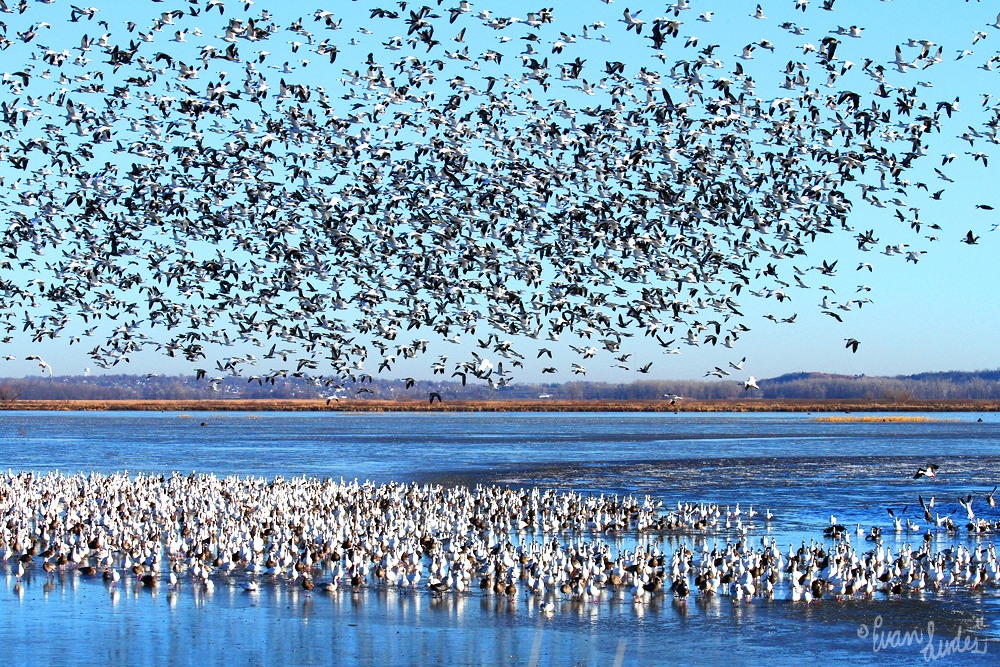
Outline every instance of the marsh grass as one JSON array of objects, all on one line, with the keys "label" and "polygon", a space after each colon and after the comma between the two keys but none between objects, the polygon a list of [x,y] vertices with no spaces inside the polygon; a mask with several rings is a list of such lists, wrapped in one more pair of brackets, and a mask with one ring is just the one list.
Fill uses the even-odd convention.
[{"label": "marsh grass", "polygon": [[817,417],[812,421],[821,422],[830,422],[834,423],[841,422],[847,423],[870,422],[955,422],[959,420],[910,415],[862,416],[845,415],[847,416],[829,416]]}]

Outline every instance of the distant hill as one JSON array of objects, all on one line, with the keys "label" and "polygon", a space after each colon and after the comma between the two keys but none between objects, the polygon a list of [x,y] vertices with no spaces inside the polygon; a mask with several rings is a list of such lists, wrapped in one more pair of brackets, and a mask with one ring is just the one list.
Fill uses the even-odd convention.
[{"label": "distant hill", "polygon": [[669,393],[696,400],[719,400],[754,398],[779,399],[850,399],[883,401],[928,400],[1000,400],[1000,369],[979,371],[952,371],[888,377],[801,372],[757,380],[759,390],[745,391],[741,376],[728,380],[698,381],[643,380],[630,383],[571,382],[538,384],[518,383],[496,390],[483,385],[463,386],[457,382],[419,381],[409,388],[404,380],[377,380],[340,387],[318,386],[302,378],[282,378],[273,383],[240,377],[227,377],[214,383],[191,376],[132,375],[0,378],[0,405],[9,405],[19,400],[114,400],[283,399],[349,398],[361,400],[427,400],[429,392],[437,392],[447,399],[486,400],[659,400]]},{"label": "distant hill", "polygon": [[929,372],[907,375],[885,376],[848,375],[823,373],[819,372],[806,372],[790,373],[763,380],[770,384],[781,384],[801,380],[812,380],[816,379],[829,380],[888,379],[907,381],[929,382],[933,381],[938,382],[942,381],[960,384],[976,381],[1000,382],[1000,369],[995,370]]},{"label": "distant hill", "polygon": [[854,376],[811,372],[793,373],[758,381],[763,397],[777,398],[904,400],[910,399],[933,400],[961,399],[992,400],[1000,398],[1000,370],[934,372],[886,377],[860,375]]},{"label": "distant hill", "polygon": [[899,379],[905,379],[921,381],[945,381],[958,384],[976,381],[1000,382],[1000,369],[997,370],[968,372],[962,371],[954,371],[930,373],[923,373],[905,376],[895,376]]},{"label": "distant hill", "polygon": [[785,384],[791,382],[802,380],[830,380],[834,379],[839,380],[852,380],[866,376],[861,375],[847,375],[833,374],[814,372],[801,372],[797,373],[790,373],[775,377],[766,379],[757,383],[764,382],[771,384]]}]

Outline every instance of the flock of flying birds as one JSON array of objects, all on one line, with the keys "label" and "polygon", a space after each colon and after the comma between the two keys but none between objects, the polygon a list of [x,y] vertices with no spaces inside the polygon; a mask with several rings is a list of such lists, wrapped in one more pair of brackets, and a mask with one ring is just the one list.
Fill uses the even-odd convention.
[{"label": "flock of flying birds", "polygon": [[[340,15],[336,8],[285,20],[288,8],[222,0],[158,2],[105,10],[44,0],[0,1],[0,46],[7,69],[0,83],[0,196],[6,215],[0,237],[0,280],[6,341],[62,338],[88,347],[93,362],[107,369],[149,348],[189,360],[209,380],[267,367],[247,379],[263,383],[293,374],[328,386],[361,381],[429,351],[430,341],[474,344],[432,361],[433,374],[505,386],[528,358],[552,357],[554,342],[580,357],[569,367],[548,366],[544,372],[584,374],[590,358],[649,373],[652,360],[635,363],[636,336],[669,355],[689,346],[733,347],[750,326],[741,299],[790,300],[795,290],[817,290],[844,266],[809,252],[825,234],[846,238],[859,249],[917,262],[923,251],[850,224],[856,204],[895,209],[903,235],[932,229],[906,197],[943,195],[916,167],[934,161],[934,135],[951,134],[969,142],[966,158],[946,153],[934,179],[951,182],[944,170],[957,158],[986,164],[1000,121],[1000,107],[984,94],[981,126],[963,126],[959,99],[937,100],[927,77],[952,58],[929,39],[912,39],[888,53],[862,50],[873,27],[808,28],[767,18],[780,7],[812,21],[836,20],[835,1],[784,0],[758,5],[750,18],[762,37],[735,52],[685,33],[713,23],[712,3],[677,0],[659,16],[598,4],[608,18],[580,26],[572,14],[541,8],[515,18],[465,0],[451,6],[406,2]],[[838,321],[870,299],[823,296],[819,309]],[[968,28],[977,50],[1000,26],[998,19]],[[777,32],[811,40],[778,58]],[[1000,56],[976,60],[970,50],[956,60],[992,70]],[[956,240],[976,244],[971,231]]]}]

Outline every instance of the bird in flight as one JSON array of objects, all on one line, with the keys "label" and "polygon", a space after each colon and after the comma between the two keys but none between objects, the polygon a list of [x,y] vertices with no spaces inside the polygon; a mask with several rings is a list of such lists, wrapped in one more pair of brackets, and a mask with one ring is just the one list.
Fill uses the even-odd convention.
[{"label": "bird in flight", "polygon": [[[0,179],[0,198],[10,219],[3,234],[6,343],[20,345],[93,336],[88,355],[105,370],[152,349],[194,364],[237,344],[266,351],[215,360],[225,374],[239,375],[265,358],[271,370],[249,374],[262,384],[291,376],[335,390],[366,379],[365,362],[381,375],[426,352],[431,336],[463,352],[432,363],[433,374],[507,387],[532,353],[558,358],[554,346],[583,350],[583,358],[648,354],[640,341],[655,336],[661,354],[680,355],[677,338],[691,346],[735,348],[746,325],[744,298],[790,300],[787,288],[808,289],[810,270],[833,278],[837,262],[819,257],[817,239],[839,234],[864,253],[885,242],[886,256],[916,263],[923,255],[906,235],[919,234],[916,197],[939,198],[913,171],[927,156],[956,170],[964,158],[986,170],[989,156],[976,148],[996,135],[991,107],[959,110],[957,97],[939,99],[929,77],[942,60],[940,47],[925,39],[898,46],[893,61],[879,55],[885,26],[840,26],[816,10],[818,45],[792,46],[783,33],[806,34],[802,26],[768,21],[762,4],[706,11],[690,23],[711,29],[723,18],[737,27],[712,45],[680,31],[689,2],[678,0],[662,18],[600,5],[580,36],[575,13],[546,8],[516,19],[464,2],[440,14],[428,7],[376,8],[354,17],[317,9],[311,20],[285,19],[250,2],[209,1],[200,11],[164,11],[147,23],[125,2],[121,22],[101,22],[99,9],[42,1],[4,17],[4,73],[0,78],[0,149],[7,167]],[[895,208],[906,226],[854,233],[860,203]],[[848,37],[859,65],[837,57],[837,36]],[[948,65],[958,79],[979,63],[968,54]],[[965,157],[937,139],[950,133],[971,145]],[[597,41],[613,41],[614,61],[594,57]],[[832,303],[820,311],[841,323],[850,306]],[[489,350],[490,362],[465,347],[463,334]],[[862,98],[863,76],[877,79],[875,94]],[[933,123],[913,122],[922,109],[935,111]],[[807,0],[796,0],[786,11],[813,11]],[[644,356],[637,371],[649,374],[655,359]],[[795,323],[794,316],[769,315],[774,322]],[[583,375],[587,369],[575,363],[563,372]],[[903,85],[916,69],[925,81]],[[962,242],[979,243],[971,229]]]}]

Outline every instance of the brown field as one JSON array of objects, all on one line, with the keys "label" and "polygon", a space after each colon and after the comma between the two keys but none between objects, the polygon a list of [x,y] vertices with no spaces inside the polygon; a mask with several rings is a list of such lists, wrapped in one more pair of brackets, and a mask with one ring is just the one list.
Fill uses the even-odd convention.
[{"label": "brown field", "polygon": [[818,422],[841,423],[874,422],[937,422],[954,421],[949,419],[929,417],[918,415],[886,415],[878,416],[866,415],[862,416],[848,415],[816,417],[812,420]]},{"label": "brown field", "polygon": [[[1000,401],[944,400],[935,401],[797,400],[746,399],[740,400],[683,400],[672,406],[666,401],[552,401],[548,400],[508,401],[487,401],[447,400],[433,405],[420,401],[345,400],[327,405],[325,400],[254,400],[227,399],[163,401],[141,400],[109,401],[44,401],[20,400],[1,405],[0,410],[52,410],[85,411],[119,410],[132,411],[213,412],[248,411],[323,411],[344,413],[375,412],[673,412],[816,412],[824,413],[887,412],[1000,412]],[[829,420],[911,420],[920,418],[860,418],[842,417]]]}]

